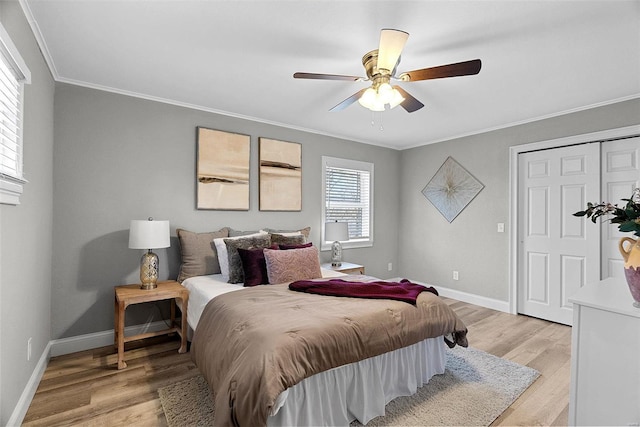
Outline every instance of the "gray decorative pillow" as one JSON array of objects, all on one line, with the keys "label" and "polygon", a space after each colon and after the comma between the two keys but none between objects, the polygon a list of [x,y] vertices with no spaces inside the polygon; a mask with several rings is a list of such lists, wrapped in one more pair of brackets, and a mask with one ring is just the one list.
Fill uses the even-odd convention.
[{"label": "gray decorative pillow", "polygon": [[229,232],[228,237],[235,237],[247,235],[256,234],[260,232],[259,230],[253,231],[235,230],[231,228],[229,228]]},{"label": "gray decorative pillow", "polygon": [[213,239],[228,237],[228,230],[226,227],[217,231],[201,233],[197,233],[178,228],[176,231],[180,244],[181,258],[181,265],[177,281],[181,282],[189,277],[216,274],[221,273],[216,248],[212,245]]},{"label": "gray decorative pillow", "polygon": [[293,235],[289,236],[275,233],[270,233],[271,239],[271,244],[282,245],[290,245],[288,246],[298,245],[306,243],[305,236],[301,234]]},{"label": "gray decorative pillow", "polygon": [[271,239],[269,234],[262,235],[244,238],[224,239],[225,244],[227,249],[229,265],[229,276],[228,283],[243,283],[244,277],[242,262],[241,258],[238,252],[238,248],[246,249],[267,248],[271,246]]},{"label": "gray decorative pillow", "polygon": [[304,243],[308,242],[309,240],[310,231],[311,227],[307,227],[297,230],[281,230],[266,228],[264,228],[264,230],[270,233],[285,234],[289,233],[298,232],[303,235],[304,235],[306,239]]}]

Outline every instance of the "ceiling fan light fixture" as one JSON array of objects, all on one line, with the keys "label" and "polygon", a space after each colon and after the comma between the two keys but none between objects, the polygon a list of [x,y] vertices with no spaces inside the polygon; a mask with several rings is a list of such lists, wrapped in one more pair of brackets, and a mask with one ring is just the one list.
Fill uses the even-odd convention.
[{"label": "ceiling fan light fixture", "polygon": [[388,104],[393,97],[393,89],[389,83],[382,83],[378,88],[378,99],[384,104]]},{"label": "ceiling fan light fixture", "polygon": [[381,102],[378,92],[372,87],[369,87],[363,94],[358,101],[362,106],[372,111],[384,111],[385,103]]},{"label": "ceiling fan light fixture", "polygon": [[361,105],[369,110],[378,112],[386,110],[384,106],[388,104],[390,109],[394,108],[403,102],[405,98],[394,88],[388,83],[382,83],[375,89],[372,87],[368,88],[358,100]]},{"label": "ceiling fan light fixture", "polygon": [[366,108],[370,108],[376,101],[377,96],[377,92],[371,87],[366,90],[358,100],[358,101],[362,106]]},{"label": "ceiling fan light fixture", "polygon": [[390,109],[392,109],[396,107],[406,100],[405,99],[400,92],[393,88],[392,91],[393,96],[392,97],[390,101],[389,100]]},{"label": "ceiling fan light fixture", "polygon": [[376,112],[380,112],[385,111],[385,104],[382,103],[378,101],[376,101],[369,109],[372,111]]}]

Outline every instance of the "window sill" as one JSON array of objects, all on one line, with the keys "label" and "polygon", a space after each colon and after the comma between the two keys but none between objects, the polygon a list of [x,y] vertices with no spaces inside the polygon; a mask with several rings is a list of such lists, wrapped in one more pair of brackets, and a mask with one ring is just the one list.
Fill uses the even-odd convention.
[{"label": "window sill", "polygon": [[[368,247],[373,247],[373,240],[359,240],[361,241],[356,241],[340,242],[343,249],[363,248]],[[330,251],[332,247],[332,242],[326,242],[321,245],[320,251]]]},{"label": "window sill", "polygon": [[23,192],[23,184],[28,182],[24,180],[6,176],[0,176],[0,204],[15,205],[20,205],[20,197]]}]

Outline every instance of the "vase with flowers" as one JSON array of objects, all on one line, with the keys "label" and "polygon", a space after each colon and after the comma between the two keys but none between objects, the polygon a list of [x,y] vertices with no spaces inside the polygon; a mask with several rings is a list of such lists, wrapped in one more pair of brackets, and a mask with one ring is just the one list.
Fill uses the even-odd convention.
[{"label": "vase with flowers", "polygon": [[610,222],[618,225],[618,229],[622,232],[632,233],[639,238],[623,237],[619,243],[619,249],[625,262],[624,266],[625,270],[625,275],[630,291],[634,300],[633,306],[640,308],[640,188],[636,188],[630,199],[620,199],[627,204],[623,207],[618,207],[618,205],[604,202],[599,204],[588,203],[586,210],[577,212],[573,214],[574,216],[591,218],[592,222],[596,223],[597,218],[605,216],[610,218]]}]

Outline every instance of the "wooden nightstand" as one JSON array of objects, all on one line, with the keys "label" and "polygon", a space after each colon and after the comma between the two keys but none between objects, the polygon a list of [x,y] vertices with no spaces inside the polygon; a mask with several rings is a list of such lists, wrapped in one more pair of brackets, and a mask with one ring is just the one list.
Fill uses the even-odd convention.
[{"label": "wooden nightstand", "polygon": [[[181,338],[181,345],[178,352],[184,354],[187,350],[187,311],[189,291],[176,281],[157,282],[157,288],[149,290],[141,289],[139,284],[124,285],[115,287],[114,330],[114,340],[118,350],[118,369],[127,368],[124,359],[124,343],[132,341],[172,333],[178,333]],[[157,301],[171,299],[171,319],[170,328],[161,331],[151,332],[125,337],[124,333],[125,323],[125,311],[128,306],[134,304]],[[176,323],[175,315],[176,305],[176,299],[180,299],[182,303],[180,324]]]},{"label": "wooden nightstand", "polygon": [[342,262],[342,266],[333,266],[329,263],[322,264],[321,267],[323,268],[340,272],[347,274],[365,274],[365,269],[362,265],[345,262]]}]

